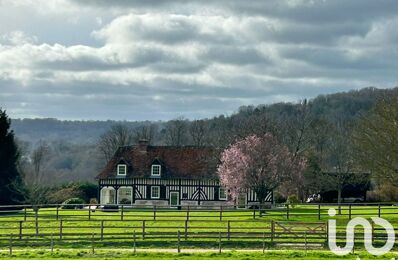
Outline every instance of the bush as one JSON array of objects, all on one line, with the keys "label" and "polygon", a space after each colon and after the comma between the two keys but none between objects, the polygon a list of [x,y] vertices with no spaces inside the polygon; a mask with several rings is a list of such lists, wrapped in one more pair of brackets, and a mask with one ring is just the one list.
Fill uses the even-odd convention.
[{"label": "bush", "polygon": [[295,205],[299,203],[300,203],[300,202],[296,195],[292,195],[288,197],[286,201],[286,204],[290,206],[292,207],[290,208],[294,208]]},{"label": "bush", "polygon": [[372,191],[368,191],[366,197],[367,201],[372,202],[393,202],[398,201],[398,188],[389,183],[385,183],[380,185]]},{"label": "bush", "polygon": [[282,203],[286,202],[287,198],[280,193],[276,191],[274,193],[274,197],[275,203]]},{"label": "bush", "polygon": [[75,183],[75,185],[77,185],[79,189],[82,193],[82,198],[86,201],[88,202],[91,198],[96,198],[98,194],[98,188],[97,184],[89,183],[90,182],[86,182],[82,183]]},{"label": "bush", "polygon": [[76,209],[78,208],[80,209],[84,206],[82,205],[74,205],[77,204],[83,204],[85,203],[83,199],[79,198],[72,198],[65,200],[62,204],[62,209]]},{"label": "bush", "polygon": [[62,203],[70,198],[75,198],[82,197],[83,193],[82,193],[77,186],[73,185],[70,186],[58,187],[52,189],[49,193],[47,197],[49,203],[54,204],[58,204]]}]

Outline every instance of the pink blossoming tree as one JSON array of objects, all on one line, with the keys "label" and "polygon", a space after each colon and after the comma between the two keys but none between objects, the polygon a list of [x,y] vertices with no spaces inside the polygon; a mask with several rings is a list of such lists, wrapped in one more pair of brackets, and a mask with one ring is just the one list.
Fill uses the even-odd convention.
[{"label": "pink blossoming tree", "polygon": [[278,143],[276,139],[270,134],[266,134],[260,137],[255,135],[251,135],[242,140],[236,142],[223,151],[221,158],[221,162],[218,167],[218,173],[222,185],[228,189],[233,200],[238,197],[239,193],[244,192],[248,189],[252,189],[257,195],[259,202],[263,204],[268,192],[275,189],[284,182],[302,175],[306,165],[306,161],[296,156],[289,152],[287,147]]}]

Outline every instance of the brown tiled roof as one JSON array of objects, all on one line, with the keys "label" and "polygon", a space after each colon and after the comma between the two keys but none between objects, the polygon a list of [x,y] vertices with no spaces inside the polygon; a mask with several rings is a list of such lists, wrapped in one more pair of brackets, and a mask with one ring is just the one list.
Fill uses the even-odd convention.
[{"label": "brown tiled roof", "polygon": [[161,178],[216,178],[216,169],[217,163],[214,149],[207,147],[201,147],[185,146],[181,147],[167,146],[157,146],[135,145],[133,146],[120,147],[113,157],[97,177],[97,179],[110,178],[116,177],[117,164],[122,163],[127,164],[127,178],[140,177],[150,177],[151,173],[151,166],[153,162],[158,161],[162,166]]}]

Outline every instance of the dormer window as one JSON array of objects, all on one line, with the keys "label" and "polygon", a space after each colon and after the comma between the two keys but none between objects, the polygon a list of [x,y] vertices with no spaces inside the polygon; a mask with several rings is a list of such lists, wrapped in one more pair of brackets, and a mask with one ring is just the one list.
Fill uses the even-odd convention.
[{"label": "dormer window", "polygon": [[117,167],[117,175],[120,176],[126,176],[127,172],[127,165],[125,164],[118,164]]},{"label": "dormer window", "polygon": [[151,168],[151,176],[160,177],[161,173],[161,165],[152,165]]}]

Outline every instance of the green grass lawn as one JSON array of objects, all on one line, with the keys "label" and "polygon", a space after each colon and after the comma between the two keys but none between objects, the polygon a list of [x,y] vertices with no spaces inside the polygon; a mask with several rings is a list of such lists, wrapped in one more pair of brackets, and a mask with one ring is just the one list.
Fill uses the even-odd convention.
[{"label": "green grass lawn", "polygon": [[[202,252],[198,253],[186,252],[182,252],[178,254],[175,252],[140,252],[134,253],[131,251],[101,250],[96,250],[94,254],[89,250],[56,250],[52,253],[47,250],[32,250],[14,251],[11,259],[152,259],[156,258],[161,259],[258,259],[262,258],[269,259],[296,259],[300,258],[307,259],[357,259],[358,256],[361,259],[391,259],[397,255],[392,253],[379,257],[371,256],[365,252],[361,251],[341,257],[335,255],[330,252],[324,250],[300,251],[295,250],[275,251],[267,251],[264,253],[257,251],[233,251],[223,252],[220,254],[217,252]],[[6,252],[2,252],[0,254],[0,258],[9,259],[10,255]]]},{"label": "green grass lawn", "polygon": [[[321,206],[321,220],[318,219],[318,205],[301,205],[289,210],[289,216],[284,208],[268,210],[260,217],[257,210],[254,217],[253,210],[239,211],[223,210],[220,222],[220,212],[212,211],[190,211],[187,223],[187,211],[171,210],[157,210],[156,216],[152,210],[124,209],[123,214],[119,212],[111,212],[80,210],[70,210],[58,209],[58,220],[56,220],[56,208],[41,208],[38,214],[38,226],[39,236],[35,236],[36,229],[35,222],[35,213],[30,209],[26,211],[26,220],[24,210],[11,214],[0,214],[0,249],[5,249],[9,247],[11,233],[13,250],[23,249],[28,253],[27,246],[46,249],[48,251],[32,252],[28,254],[47,254],[51,244],[51,238],[56,249],[72,249],[73,254],[82,254],[86,258],[95,257],[78,250],[90,248],[93,244],[96,249],[107,248],[131,249],[133,244],[133,233],[136,232],[136,245],[138,249],[159,248],[175,249],[177,245],[177,235],[179,230],[181,239],[180,246],[185,249],[196,248],[215,249],[219,246],[218,235],[221,231],[223,249],[250,249],[275,248],[275,243],[304,243],[304,234],[299,237],[289,237],[284,241],[283,236],[276,238],[272,244],[269,235],[272,221],[287,223],[308,222],[315,223],[325,223],[329,217],[327,215],[329,207]],[[351,211],[351,217],[361,216],[367,218],[377,216],[379,210],[377,206],[366,206],[356,207],[352,206]],[[398,230],[398,206],[382,206],[381,211],[381,217],[388,219]],[[349,206],[343,206],[341,215],[336,216],[339,228],[344,229],[349,219]],[[318,244],[322,246],[326,241],[324,236],[314,235],[313,237],[309,234],[306,240],[310,243]],[[319,255],[328,251],[309,251],[307,259],[318,259]],[[259,256],[252,252],[249,256],[244,256],[234,252],[231,257],[253,259]],[[256,233],[256,237],[245,238],[244,232]],[[301,254],[306,250],[291,251],[291,255]],[[62,259],[64,252],[60,250],[55,256]],[[186,225],[188,225],[188,236],[186,241],[184,235]],[[231,232],[231,240],[227,239],[228,224]],[[23,255],[15,251],[19,258],[34,258]],[[23,238],[19,240],[20,225],[22,225]],[[195,257],[206,258],[211,252],[202,256],[195,253]],[[59,238],[61,219],[63,238]],[[268,259],[281,258],[270,254]],[[145,239],[141,236],[145,224]],[[383,234],[383,230],[376,230],[375,234]],[[217,254],[211,257],[215,258],[225,256]],[[360,249],[363,244],[359,241],[357,245]],[[359,237],[363,230],[358,230]],[[127,253],[123,253],[119,258],[128,257],[122,255]],[[177,257],[184,259],[184,254]],[[103,240],[99,239],[102,232]],[[290,254],[282,257],[289,258]],[[105,226],[101,232],[101,225]],[[142,258],[146,255],[137,255]],[[176,256],[170,255],[171,259]],[[45,234],[45,238],[40,236]],[[167,254],[163,256],[167,259]]]}]

